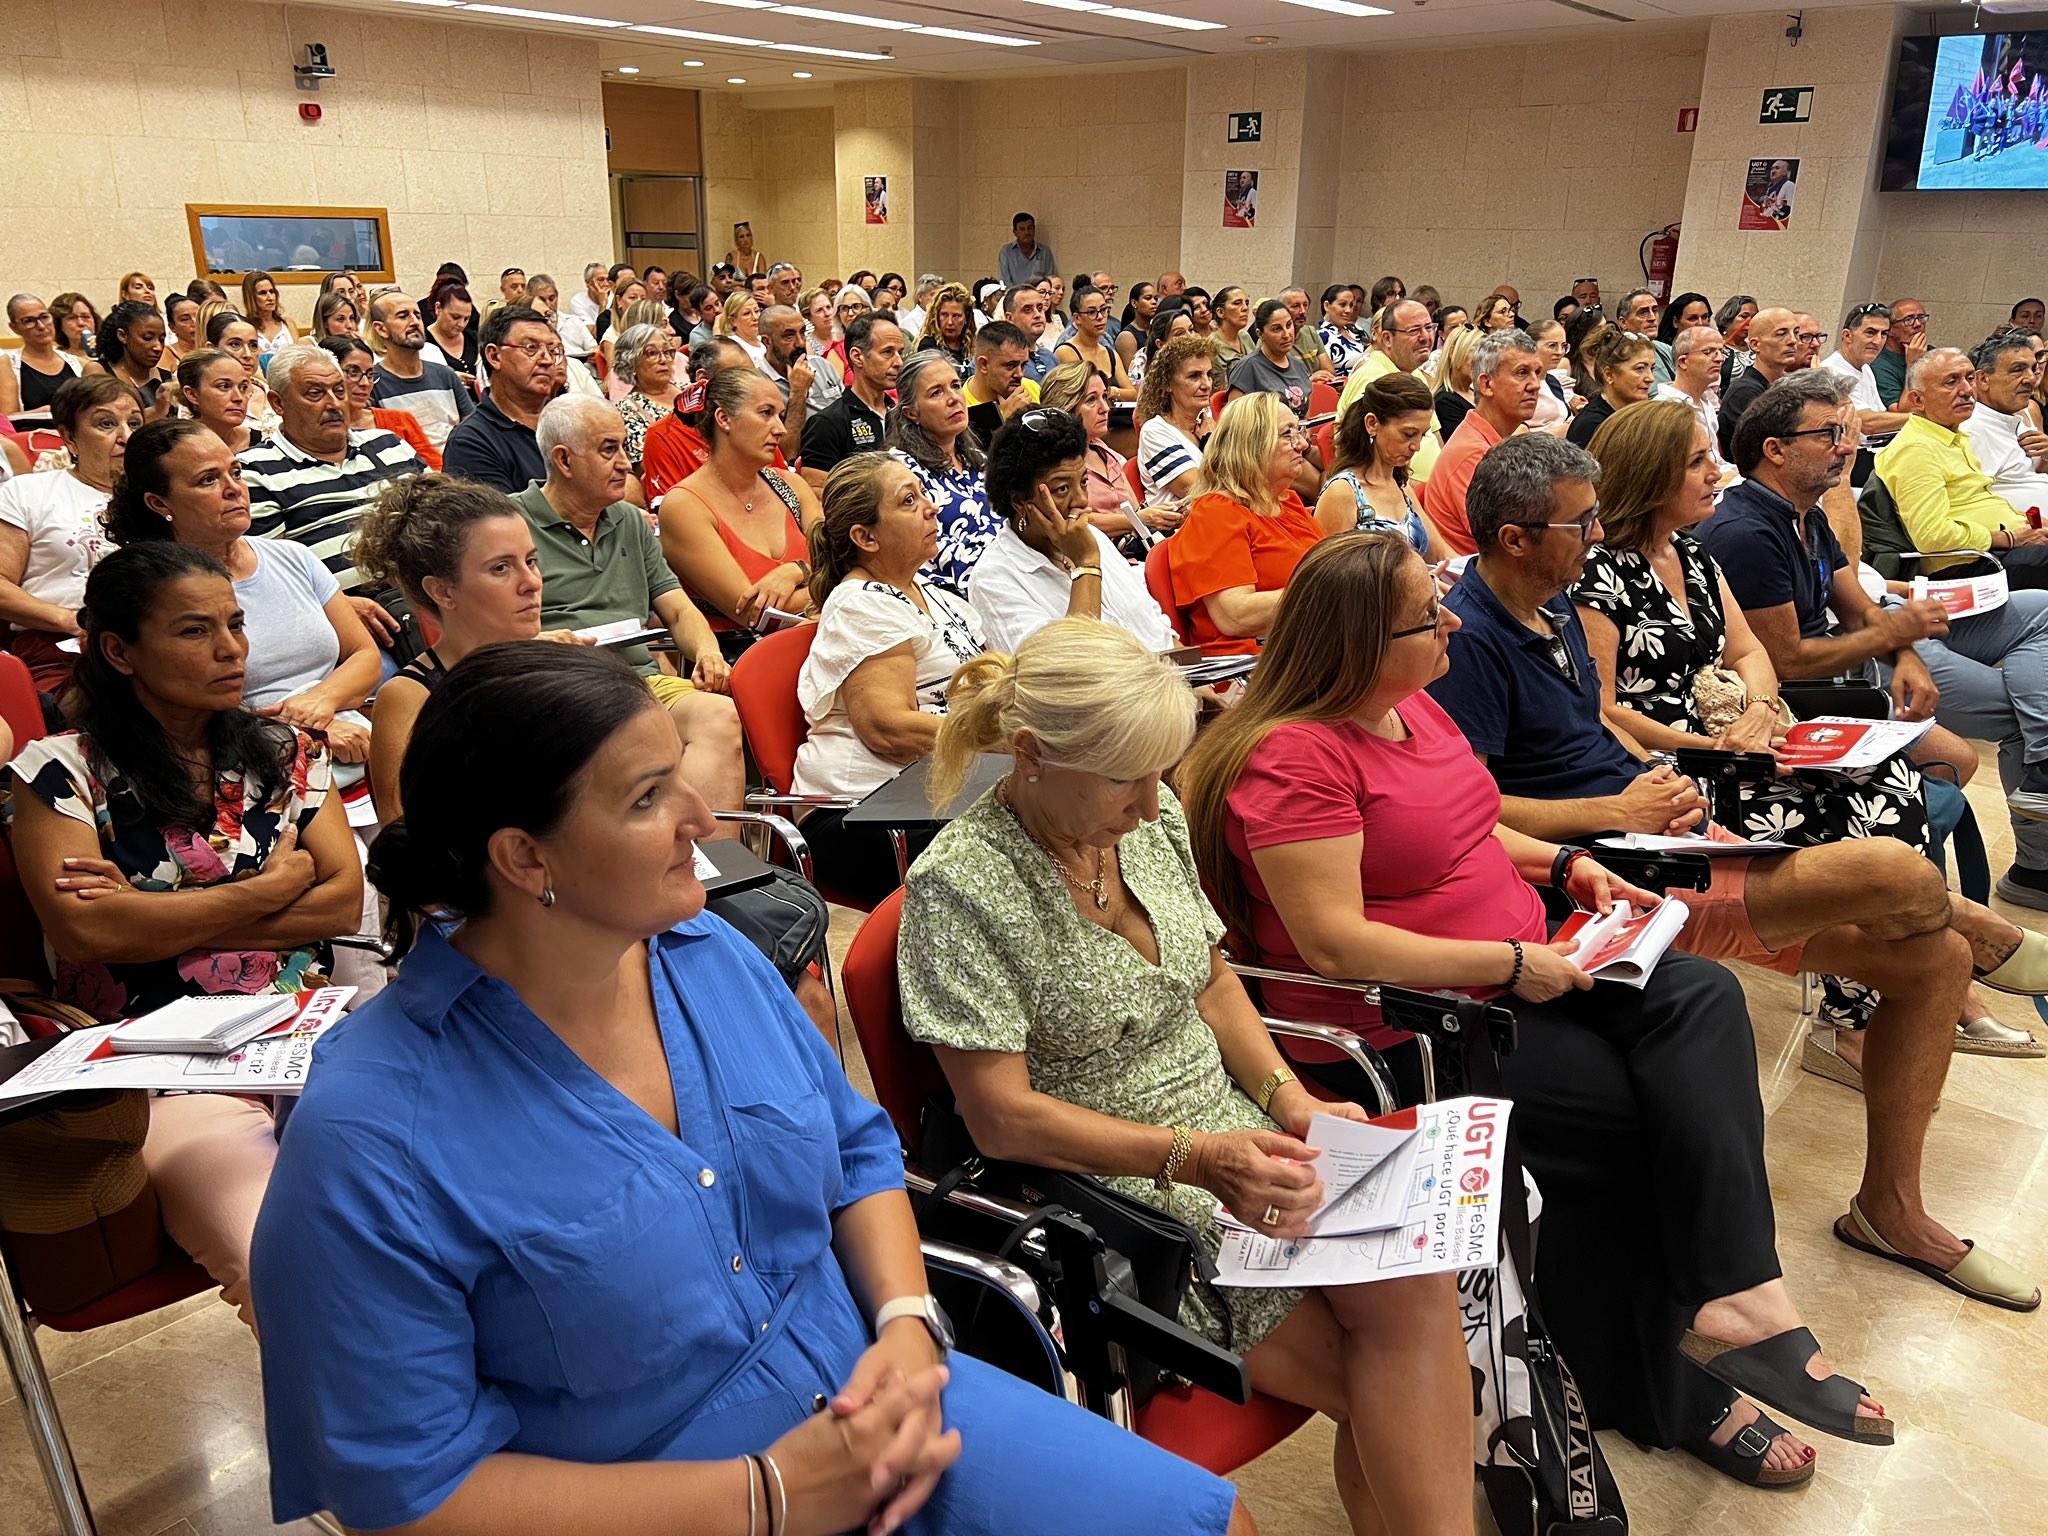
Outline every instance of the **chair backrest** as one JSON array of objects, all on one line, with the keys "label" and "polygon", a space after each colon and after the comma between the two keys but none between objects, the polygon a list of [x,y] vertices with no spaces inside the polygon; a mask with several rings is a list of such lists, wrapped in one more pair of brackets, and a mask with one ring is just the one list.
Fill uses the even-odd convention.
[{"label": "chair backrest", "polygon": [[1311,387],[1307,405],[1307,414],[1311,416],[1331,414],[1338,410],[1340,395],[1334,386],[1326,382],[1314,382]]},{"label": "chair backrest", "polygon": [[1337,423],[1328,422],[1315,429],[1313,436],[1314,446],[1321,461],[1322,468],[1327,472],[1334,461],[1334,434]]},{"label": "chair backrest", "polygon": [[946,1081],[931,1048],[910,1039],[903,1026],[897,955],[904,890],[898,887],[872,911],[855,936],[842,961],[841,980],[848,1011],[870,1073],[875,1098],[895,1126],[904,1147],[914,1154],[921,1139],[922,1108],[928,1095],[946,1090]]},{"label": "chair backrest", "polygon": [[763,774],[778,793],[794,793],[793,775],[796,752],[807,736],[807,726],[797,695],[797,679],[816,635],[816,624],[806,624],[768,635],[754,642],[732,665],[731,692],[748,743]]},{"label": "chair backrest", "polygon": [[0,717],[4,719],[15,740],[16,749],[47,734],[45,720],[40,700],[26,665],[16,656],[0,650]]},{"label": "chair backrest", "polygon": [[1915,551],[1916,547],[1899,514],[1895,500],[1880,477],[1872,475],[1856,503],[1863,536],[1862,559],[1889,579],[1902,579],[1906,562],[1901,557]]},{"label": "chair backrest", "polygon": [[1212,419],[1220,416],[1228,400],[1228,387],[1216,391],[1213,395],[1210,404]]},{"label": "chair backrest", "polygon": [[1123,467],[1123,474],[1131,493],[1133,506],[1145,506],[1147,499],[1136,458],[1125,459]]},{"label": "chair backrest", "polygon": [[1167,537],[1160,539],[1148,549],[1144,565],[1144,577],[1148,593],[1176,630],[1184,644],[1192,644],[1192,619],[1188,609],[1176,604],[1168,564],[1167,549],[1171,539]]}]

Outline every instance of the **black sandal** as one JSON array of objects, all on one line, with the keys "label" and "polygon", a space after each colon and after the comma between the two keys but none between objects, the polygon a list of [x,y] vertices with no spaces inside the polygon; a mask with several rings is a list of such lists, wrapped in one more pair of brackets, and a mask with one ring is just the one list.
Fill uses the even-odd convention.
[{"label": "black sandal", "polygon": [[1817,1380],[1806,1371],[1807,1362],[1822,1351],[1811,1330],[1801,1326],[1744,1348],[1687,1329],[1680,1345],[1685,1356],[1724,1384],[1815,1429],[1857,1443],[1888,1446],[1894,1443],[1894,1426],[1890,1419],[1858,1413],[1863,1385],[1838,1374]]},{"label": "black sandal", "polygon": [[1715,1444],[1711,1437],[1726,1420],[1736,1404],[1731,1403],[1720,1411],[1701,1434],[1680,1442],[1678,1448],[1714,1469],[1745,1485],[1777,1490],[1801,1486],[1813,1479],[1818,1463],[1811,1455],[1802,1466],[1789,1470],[1767,1468],[1763,1462],[1776,1438],[1789,1432],[1760,1409],[1755,1420],[1732,1436],[1726,1444]]}]

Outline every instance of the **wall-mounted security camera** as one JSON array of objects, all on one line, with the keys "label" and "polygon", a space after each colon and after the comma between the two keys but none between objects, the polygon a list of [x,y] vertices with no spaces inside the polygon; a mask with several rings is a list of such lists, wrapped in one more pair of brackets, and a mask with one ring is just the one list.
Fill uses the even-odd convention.
[{"label": "wall-mounted security camera", "polygon": [[300,49],[301,60],[293,66],[294,80],[301,90],[317,91],[322,80],[335,78],[338,72],[330,64],[326,45],[318,43],[306,43]]}]

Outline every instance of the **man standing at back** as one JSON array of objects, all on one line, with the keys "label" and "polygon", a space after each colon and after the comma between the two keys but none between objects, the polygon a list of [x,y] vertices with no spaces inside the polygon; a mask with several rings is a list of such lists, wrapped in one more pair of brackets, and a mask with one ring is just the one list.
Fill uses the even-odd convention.
[{"label": "man standing at back", "polygon": [[1722,458],[1734,461],[1734,430],[1745,410],[1773,384],[1792,370],[1798,347],[1796,315],[1787,308],[1774,307],[1761,310],[1751,323],[1747,338],[1754,354],[1751,364],[1725,391],[1719,410],[1719,446]]},{"label": "man standing at back", "polygon": [[998,273],[1006,287],[1014,287],[1057,273],[1057,265],[1050,247],[1037,243],[1035,217],[1030,212],[1018,212],[1013,217],[1013,241],[999,250]]},{"label": "man standing at back", "polygon": [[384,343],[373,381],[372,404],[377,408],[403,411],[415,417],[427,439],[437,450],[443,449],[453,429],[477,407],[469,387],[449,366],[423,359],[427,330],[417,301],[397,290],[382,292],[370,302],[368,317],[372,334]]},{"label": "man standing at back", "polygon": [[1487,333],[1474,348],[1471,367],[1476,402],[1446,443],[1422,492],[1425,515],[1449,548],[1458,554],[1471,555],[1478,551],[1466,514],[1466,492],[1481,459],[1495,446],[1521,430],[1534,415],[1546,370],[1536,343],[1525,331],[1512,329]]}]

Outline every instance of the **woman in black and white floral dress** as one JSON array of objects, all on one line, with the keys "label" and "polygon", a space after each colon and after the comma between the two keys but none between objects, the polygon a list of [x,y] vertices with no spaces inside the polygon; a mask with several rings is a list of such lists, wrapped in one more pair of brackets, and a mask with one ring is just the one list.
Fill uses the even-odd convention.
[{"label": "woman in black and white floral dress", "polygon": [[[1600,515],[1604,533],[1571,593],[1606,690],[1605,723],[1652,751],[1697,746],[1768,752],[1780,731],[1776,676],[1767,653],[1750,629],[1714,558],[1687,530],[1711,515],[1719,475],[1707,434],[1685,404],[1642,401],[1615,414],[1595,435],[1590,449],[1601,464]],[[1931,843],[1922,774],[1902,755],[1856,772],[1796,772],[1744,788],[1741,820],[1730,831],[1802,847],[1866,836],[1892,836],[1926,853]],[[1834,1031],[1865,1026],[1877,996],[1858,982],[1824,976],[1820,1023],[1805,1054],[1813,1070],[1853,1085],[1861,1073],[1840,1061]],[[1975,1006],[1958,1030],[1957,1049],[2002,1055],[2039,1053],[2025,1032],[2006,1028]],[[1712,704],[1717,691],[1735,698],[1732,722]]]}]

